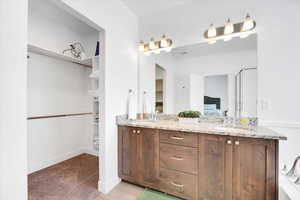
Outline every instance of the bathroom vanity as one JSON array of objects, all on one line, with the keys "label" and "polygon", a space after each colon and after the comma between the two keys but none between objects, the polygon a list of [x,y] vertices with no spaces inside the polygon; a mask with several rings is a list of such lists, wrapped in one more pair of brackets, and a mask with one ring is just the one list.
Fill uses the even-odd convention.
[{"label": "bathroom vanity", "polygon": [[118,172],[121,179],[129,182],[158,190],[184,199],[203,200],[278,200],[278,141],[286,138],[268,129],[259,127],[255,130],[249,130],[238,128],[226,127],[222,125],[205,123],[193,124],[184,124],[174,121],[123,121],[118,123],[118,148],[119,161]]}]

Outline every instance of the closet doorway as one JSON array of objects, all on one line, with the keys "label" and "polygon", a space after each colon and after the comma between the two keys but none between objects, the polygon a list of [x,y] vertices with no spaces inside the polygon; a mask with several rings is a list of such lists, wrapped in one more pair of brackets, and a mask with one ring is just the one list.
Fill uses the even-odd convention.
[{"label": "closet doorway", "polygon": [[155,111],[159,113],[163,113],[166,111],[164,110],[165,104],[165,94],[166,90],[165,89],[166,75],[166,71],[163,67],[158,64],[156,64],[155,69],[156,82],[155,83]]},{"label": "closet doorway", "polygon": [[98,197],[99,163],[99,144],[101,143],[102,105],[100,98],[104,93],[100,83],[103,79],[104,57],[104,41],[105,33],[103,29],[84,17],[64,5],[51,0],[29,0],[28,21],[28,104],[28,190],[29,200],[38,199],[93,199]]}]

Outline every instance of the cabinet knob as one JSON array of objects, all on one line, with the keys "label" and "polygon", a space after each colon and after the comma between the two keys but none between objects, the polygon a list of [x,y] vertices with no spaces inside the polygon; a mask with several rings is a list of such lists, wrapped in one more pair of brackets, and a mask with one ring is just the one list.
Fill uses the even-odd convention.
[{"label": "cabinet knob", "polygon": [[134,133],[136,133],[136,130],[131,131]]},{"label": "cabinet knob", "polygon": [[239,141],[235,141],[235,145],[239,145],[241,143]]},{"label": "cabinet knob", "polygon": [[233,143],[231,142],[233,141],[229,140],[228,139],[227,144],[231,145]]}]

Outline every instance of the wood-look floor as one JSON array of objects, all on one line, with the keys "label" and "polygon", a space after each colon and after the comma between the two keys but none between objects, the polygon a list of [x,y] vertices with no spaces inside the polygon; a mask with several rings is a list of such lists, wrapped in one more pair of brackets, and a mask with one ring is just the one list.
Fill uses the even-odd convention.
[{"label": "wood-look floor", "polygon": [[86,154],[81,155],[58,164],[34,173],[28,176],[28,188],[29,200],[121,200],[135,200],[143,190],[143,188],[123,182],[116,186],[113,191],[106,195],[102,194],[97,191],[97,186],[99,174],[98,157]]}]

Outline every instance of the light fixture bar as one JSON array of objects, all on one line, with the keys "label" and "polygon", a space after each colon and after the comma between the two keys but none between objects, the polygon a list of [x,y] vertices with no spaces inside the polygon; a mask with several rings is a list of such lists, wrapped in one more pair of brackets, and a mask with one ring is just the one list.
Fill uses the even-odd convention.
[{"label": "light fixture bar", "polygon": [[250,29],[246,31],[243,31],[243,28],[244,22],[237,23],[233,24],[233,32],[229,34],[225,34],[225,26],[217,27],[216,29],[216,33],[217,33],[215,37],[208,37],[208,30],[205,31],[204,36],[205,40],[210,43],[214,43],[211,41],[224,40],[228,40],[229,38],[238,37],[242,37],[250,35],[256,32],[256,23],[257,22],[253,21],[253,27]]},{"label": "light fixture bar", "polygon": [[149,43],[145,44],[141,41],[138,46],[139,51],[144,53],[146,55],[156,54],[160,54],[162,52],[170,52],[172,48],[173,42],[171,39],[167,39],[165,35],[163,35],[160,41],[155,41],[152,37]]}]

